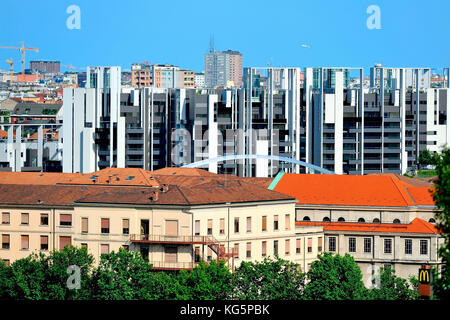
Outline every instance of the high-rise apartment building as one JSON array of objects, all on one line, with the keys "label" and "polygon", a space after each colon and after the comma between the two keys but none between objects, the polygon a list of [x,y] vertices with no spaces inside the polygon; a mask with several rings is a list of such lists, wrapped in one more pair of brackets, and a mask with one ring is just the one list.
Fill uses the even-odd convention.
[{"label": "high-rise apartment building", "polygon": [[[406,173],[407,169],[415,169],[420,151],[424,150],[437,151],[450,141],[450,132],[447,123],[447,117],[450,100],[448,84],[444,87],[435,88],[430,85],[430,69],[418,68],[385,68],[381,66],[371,67],[371,78],[369,87],[364,87],[364,73],[362,68],[306,68],[305,88],[306,141],[306,161],[341,174],[364,174],[382,172]],[[352,72],[360,81],[352,84],[350,80]]]},{"label": "high-rise apartment building", "polygon": [[231,50],[219,52],[211,49],[210,53],[205,54],[205,83],[207,88],[224,87],[241,87],[243,82],[242,65],[242,55],[240,52]]},{"label": "high-rise apartment building", "polygon": [[30,61],[30,68],[32,73],[36,72],[47,73],[60,73],[60,61]]}]

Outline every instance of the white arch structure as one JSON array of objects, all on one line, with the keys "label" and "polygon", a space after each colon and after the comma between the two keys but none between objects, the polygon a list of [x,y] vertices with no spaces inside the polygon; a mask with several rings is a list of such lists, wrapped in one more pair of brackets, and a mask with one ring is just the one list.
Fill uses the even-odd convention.
[{"label": "white arch structure", "polygon": [[290,158],[277,156],[267,155],[262,155],[252,154],[250,155],[230,155],[213,158],[203,160],[192,163],[183,166],[181,167],[188,168],[196,168],[201,167],[213,162],[219,162],[231,160],[250,159],[261,159],[276,160],[295,164],[306,167],[325,174],[337,174],[334,172],[315,165],[302,161]]}]

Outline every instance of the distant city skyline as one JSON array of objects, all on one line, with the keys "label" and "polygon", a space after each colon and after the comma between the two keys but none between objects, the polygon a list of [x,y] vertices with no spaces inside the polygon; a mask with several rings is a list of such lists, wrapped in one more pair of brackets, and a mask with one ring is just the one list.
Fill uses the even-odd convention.
[{"label": "distant city skyline", "polygon": [[[449,20],[450,2],[444,0],[426,1],[348,1],[344,2],[322,1],[311,2],[299,1],[230,1],[226,5],[203,0],[191,2],[172,0],[164,2],[146,1],[102,1],[70,0],[37,2],[5,0],[2,5],[9,10],[0,21],[0,27],[3,31],[0,46],[21,46],[20,41],[25,41],[25,46],[39,48],[39,52],[26,52],[26,69],[32,60],[58,60],[63,65],[72,65],[78,68],[99,65],[121,66],[123,70],[131,70],[131,63],[147,61],[151,64],[168,63],[199,72],[204,70],[204,55],[209,52],[210,36],[214,35],[215,49],[220,51],[229,49],[240,51],[243,55],[243,66],[296,66],[300,67],[333,66],[364,67],[366,74],[376,62],[388,67],[422,67],[439,68],[450,66]],[[21,71],[21,55],[19,50],[0,49],[0,69],[9,69],[6,59],[13,58],[15,71]],[[80,29],[69,30],[65,22],[71,15],[65,11],[72,5],[80,7],[81,19]],[[367,10],[372,4],[380,8],[380,29],[368,29],[367,22],[370,16]]]}]

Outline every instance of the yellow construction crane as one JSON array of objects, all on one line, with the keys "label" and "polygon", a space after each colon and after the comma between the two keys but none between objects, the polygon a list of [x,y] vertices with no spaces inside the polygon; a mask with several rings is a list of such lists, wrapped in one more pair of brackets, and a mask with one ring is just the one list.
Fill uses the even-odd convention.
[{"label": "yellow construction crane", "polygon": [[22,75],[24,75],[25,65],[25,53],[27,50],[30,51],[34,51],[39,52],[39,49],[37,48],[25,48],[25,46],[24,41],[21,41],[22,45],[21,47],[2,46],[0,46],[0,48],[7,49],[18,49],[22,54]]},{"label": "yellow construction crane", "polygon": [[82,69],[80,68],[74,67],[72,64],[68,65],[61,64],[61,66],[68,68],[70,71],[71,73],[72,71],[72,69]]},{"label": "yellow construction crane", "polygon": [[13,64],[14,64],[11,57],[10,60],[6,60],[7,63],[10,64],[10,86],[12,86],[13,80]]}]

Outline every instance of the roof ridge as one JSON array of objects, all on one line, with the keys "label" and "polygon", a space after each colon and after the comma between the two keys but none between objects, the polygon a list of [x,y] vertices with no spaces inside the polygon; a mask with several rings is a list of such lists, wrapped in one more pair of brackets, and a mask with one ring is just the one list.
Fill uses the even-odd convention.
[{"label": "roof ridge", "polygon": [[421,223],[420,224],[425,227],[429,230],[434,233],[437,233],[434,227],[431,226],[431,224],[425,221],[424,220],[417,217],[409,224],[411,225],[417,220],[416,224],[417,223]]},{"label": "roof ridge", "polygon": [[182,191],[180,186],[176,185],[175,186],[178,190],[182,196],[185,200],[188,205],[191,205],[191,203],[185,195],[183,191]]},{"label": "roof ridge", "polygon": [[[404,196],[402,191],[398,185],[397,181],[396,181],[391,177],[393,176],[388,176],[391,180],[399,192],[405,202],[406,205],[409,206],[409,203],[408,202]],[[408,195],[411,199],[411,197],[408,192]],[[412,202],[415,204],[414,199]]]}]

